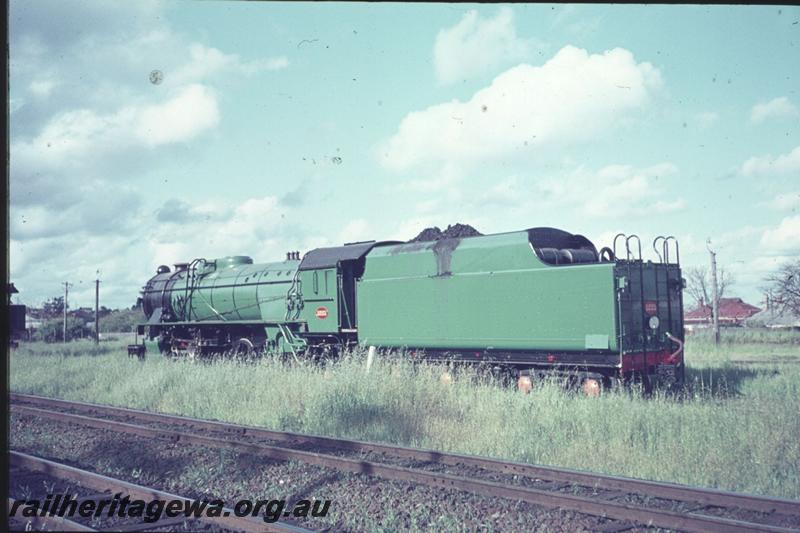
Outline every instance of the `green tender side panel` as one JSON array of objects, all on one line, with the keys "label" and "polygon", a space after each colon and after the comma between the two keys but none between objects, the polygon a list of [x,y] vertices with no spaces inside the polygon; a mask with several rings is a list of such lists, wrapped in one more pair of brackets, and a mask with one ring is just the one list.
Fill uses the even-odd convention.
[{"label": "green tender side panel", "polygon": [[[194,321],[215,320],[225,320],[233,322],[240,320],[259,320],[275,322],[285,321],[286,311],[286,297],[293,280],[299,261],[294,260],[275,263],[224,266],[201,276],[190,298],[191,314],[189,319]],[[171,294],[174,306],[185,293],[185,282],[177,283]]]},{"label": "green tender side panel", "polygon": [[309,333],[336,333],[339,329],[338,303],[339,299],[337,270],[333,268],[300,271],[299,275],[304,304],[299,316],[299,320],[307,322]]},{"label": "green tender side panel", "polygon": [[617,349],[613,263],[596,263],[558,267],[544,264],[537,258],[528,241],[526,231],[436,243],[416,243],[376,248],[367,256],[365,272],[357,290],[359,317],[359,338],[366,344],[382,346],[458,349],[474,348],[582,351],[588,349]]}]

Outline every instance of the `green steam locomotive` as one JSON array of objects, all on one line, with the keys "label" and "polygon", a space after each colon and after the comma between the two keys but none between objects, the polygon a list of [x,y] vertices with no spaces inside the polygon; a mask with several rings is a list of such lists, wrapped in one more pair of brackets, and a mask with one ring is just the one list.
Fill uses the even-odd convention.
[{"label": "green steam locomotive", "polygon": [[673,237],[658,237],[652,244],[659,261],[643,261],[639,237],[619,234],[611,246],[598,251],[586,237],[551,228],[533,228],[509,233],[406,242],[372,241],[311,250],[301,257],[299,252],[289,252],[284,261],[256,264],[247,256],[201,259],[160,268],[144,287],[141,300],[147,321],[137,327],[141,339],[128,350],[142,357],[146,351],[195,357],[226,352],[247,353],[271,350],[299,357],[353,345],[401,350],[411,358],[488,364],[515,370],[522,388],[544,372],[577,376],[592,388],[623,378],[639,377],[648,383],[657,379],[679,384],[684,378],[682,288],[678,243]]}]

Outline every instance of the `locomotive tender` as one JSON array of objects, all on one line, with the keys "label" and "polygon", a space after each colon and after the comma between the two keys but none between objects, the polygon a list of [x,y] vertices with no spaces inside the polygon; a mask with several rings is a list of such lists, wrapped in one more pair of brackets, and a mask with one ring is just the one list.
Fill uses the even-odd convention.
[{"label": "locomotive tender", "polygon": [[[533,228],[521,231],[423,242],[370,241],[308,251],[301,259],[299,252],[289,252],[285,261],[257,265],[247,256],[235,256],[160,267],[143,289],[142,300],[147,321],[136,329],[143,340],[128,350],[143,357],[145,350],[195,356],[226,351],[245,353],[267,349],[299,356],[310,351],[358,344],[402,351],[416,359],[485,363],[515,370],[521,388],[529,387],[532,379],[547,372],[579,377],[591,389],[618,379],[641,378],[647,386],[656,379],[677,383],[684,381],[682,281],[676,239],[659,237],[652,244],[660,261],[642,261],[639,237],[619,234],[611,247],[600,251],[585,237],[552,228]],[[624,258],[616,255],[617,241],[624,245]]]}]

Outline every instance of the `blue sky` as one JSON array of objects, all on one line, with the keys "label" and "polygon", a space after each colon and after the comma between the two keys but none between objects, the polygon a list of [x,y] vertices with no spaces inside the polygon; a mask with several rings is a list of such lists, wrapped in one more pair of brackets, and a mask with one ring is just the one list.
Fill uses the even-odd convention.
[{"label": "blue sky", "polygon": [[[198,257],[249,254],[257,261],[279,260],[287,252],[364,239],[409,239],[425,226],[468,223],[487,233],[550,225],[586,235],[604,247],[617,232],[638,233],[646,244],[661,233],[678,236],[684,266],[707,264],[706,239],[711,238],[721,264],[737,278],[731,293],[758,304],[763,276],[800,254],[800,8],[788,6],[655,6],[178,2],[37,2],[10,2],[11,203],[10,208],[10,267],[21,301],[33,306],[60,292],[62,281],[74,282],[72,305],[93,305],[93,282],[99,269],[106,306],[129,306],[156,266]],[[160,84],[149,82],[153,69],[164,73]]]}]

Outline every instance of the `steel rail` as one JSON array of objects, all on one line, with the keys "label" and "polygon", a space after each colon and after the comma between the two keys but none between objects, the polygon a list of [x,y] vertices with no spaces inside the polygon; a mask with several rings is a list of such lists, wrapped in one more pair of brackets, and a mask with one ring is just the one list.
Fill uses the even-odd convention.
[{"label": "steel rail", "polygon": [[516,475],[609,490],[626,491],[663,499],[730,508],[732,507],[762,512],[775,512],[792,515],[800,515],[800,501],[675,484],[609,475],[459,454],[447,453],[430,450],[271,430],[262,428],[110,406],[11,393],[11,399],[42,405],[76,409],[96,413],[130,417],[138,420],[171,424],[183,424],[199,429],[225,432],[299,444],[308,444],[324,448],[333,448],[347,451],[380,453],[425,462],[456,466],[460,465],[480,468],[492,472]]},{"label": "steel rail", "polygon": [[[193,502],[195,500],[152,488],[131,483],[27,454],[11,450],[9,451],[11,463],[20,468],[40,472],[60,479],[74,482],[101,492],[124,492],[133,498],[145,500],[179,500]],[[278,522],[271,523],[250,517],[237,517],[232,509],[223,508],[221,517],[197,516],[186,516],[185,520],[195,520],[213,524],[220,527],[255,533],[271,532],[282,533],[292,533],[309,532],[309,530],[284,523]],[[151,528],[159,527],[158,522],[152,522]]]},{"label": "steel rail", "polygon": [[170,430],[149,427],[30,407],[12,406],[15,411],[60,421],[70,421],[82,425],[182,443],[247,453],[278,460],[293,461],[392,480],[400,480],[440,488],[461,490],[488,497],[500,497],[563,510],[569,510],[617,520],[630,520],[656,527],[702,532],[714,532],[725,531],[735,533],[765,532],[786,533],[797,530],[693,513],[683,513],[654,509],[544,490],[473,479],[442,473],[345,458],[338,456],[266,445],[249,443]]},{"label": "steel rail", "polygon": [[[24,524],[24,531],[48,530],[47,528],[53,527],[55,531],[74,531],[93,532],[97,530],[74,521],[58,516],[37,516],[33,517],[13,516],[9,515],[9,520]],[[8,514],[17,500],[15,498],[8,497]]]}]

